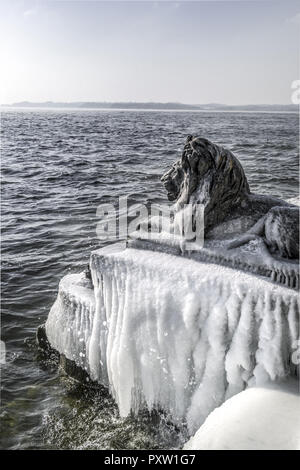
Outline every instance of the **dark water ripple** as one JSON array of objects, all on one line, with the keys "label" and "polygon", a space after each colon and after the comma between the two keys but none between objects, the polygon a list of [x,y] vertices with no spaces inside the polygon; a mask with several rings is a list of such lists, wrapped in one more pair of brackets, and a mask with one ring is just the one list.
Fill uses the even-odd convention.
[{"label": "dark water ripple", "polygon": [[116,202],[119,196],[128,195],[131,202],[159,202],[166,199],[159,178],[179,154],[187,134],[201,135],[231,149],[241,160],[253,191],[288,198],[298,194],[298,116],[290,114],[276,114],[104,111],[10,111],[2,113],[2,335],[7,347],[7,363],[2,367],[1,444],[2,448],[153,448],[178,446],[180,440],[173,428],[165,423],[158,428],[150,424],[148,420],[120,419],[113,401],[103,392],[82,397],[82,392],[59,376],[57,369],[39,358],[34,342],[35,328],[45,320],[56,295],[59,279],[70,271],[79,271],[87,264],[90,251],[101,246],[96,236],[96,207],[103,202]]}]

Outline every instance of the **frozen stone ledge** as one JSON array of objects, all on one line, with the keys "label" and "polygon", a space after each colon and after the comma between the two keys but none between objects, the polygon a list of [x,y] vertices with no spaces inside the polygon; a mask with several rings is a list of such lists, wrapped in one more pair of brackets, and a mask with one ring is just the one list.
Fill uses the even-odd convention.
[{"label": "frozen stone ledge", "polygon": [[118,404],[121,416],[125,416],[146,406],[149,410],[159,408],[180,424],[187,423],[190,433],[194,433],[212,410],[250,385],[260,385],[272,381],[285,380],[295,369],[291,361],[299,331],[299,298],[297,292],[253,275],[229,268],[163,253],[124,247],[117,244],[91,253],[92,284],[83,274],[68,275],[60,283],[58,297],[50,312],[46,325],[47,337],[52,347],[87,371],[91,379],[107,386]]}]

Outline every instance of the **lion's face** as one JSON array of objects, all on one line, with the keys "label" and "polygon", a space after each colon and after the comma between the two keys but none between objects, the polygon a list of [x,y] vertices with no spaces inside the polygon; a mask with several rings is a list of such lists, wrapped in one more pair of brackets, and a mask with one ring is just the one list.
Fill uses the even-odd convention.
[{"label": "lion's face", "polygon": [[181,186],[184,180],[185,175],[183,170],[179,162],[176,162],[162,177],[161,179],[167,191],[167,196],[170,201],[177,200],[180,194]]},{"label": "lion's face", "polygon": [[199,185],[214,167],[214,163],[210,155],[206,152],[204,150],[203,146],[209,144],[209,141],[189,136],[187,139],[181,158],[173,164],[171,168],[163,175],[161,179],[167,191],[167,196],[170,201],[180,200],[184,203],[189,203],[189,196],[196,190]]},{"label": "lion's face", "polygon": [[205,212],[207,217],[211,211],[215,211],[215,216],[209,218],[222,218],[222,211],[225,212],[229,210],[231,206],[237,205],[249,191],[248,183],[242,167],[234,155],[229,151],[212,143],[206,139],[189,136],[186,141],[182,155],[162,177],[161,179],[167,191],[169,201],[177,201],[179,207],[192,201],[194,203],[204,203],[206,207]]}]

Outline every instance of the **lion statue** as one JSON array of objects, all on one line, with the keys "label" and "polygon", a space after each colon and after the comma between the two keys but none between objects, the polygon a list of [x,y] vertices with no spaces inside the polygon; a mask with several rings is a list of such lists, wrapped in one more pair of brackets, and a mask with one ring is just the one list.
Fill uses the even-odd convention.
[{"label": "lion statue", "polygon": [[251,193],[245,173],[239,161],[230,151],[203,138],[188,136],[181,156],[161,178],[170,201],[176,201],[176,210],[181,210],[187,204],[195,205],[200,204],[204,205],[205,238],[236,238],[226,246],[230,249],[247,243],[251,240],[260,237],[270,252],[286,258],[299,258],[299,208],[289,203],[274,197]]}]

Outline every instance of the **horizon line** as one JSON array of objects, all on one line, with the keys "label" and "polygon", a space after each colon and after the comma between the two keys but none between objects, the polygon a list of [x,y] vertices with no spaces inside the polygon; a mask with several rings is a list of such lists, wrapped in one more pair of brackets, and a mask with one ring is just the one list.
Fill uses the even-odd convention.
[{"label": "horizon line", "polygon": [[197,103],[193,104],[189,103],[183,103],[179,101],[164,101],[166,102],[152,100],[148,101],[123,101],[119,100],[115,101],[75,100],[69,101],[54,101],[50,100],[40,101],[35,101],[23,100],[10,103],[0,103],[0,106],[5,107],[15,106],[20,105],[44,105],[48,104],[55,105],[61,104],[66,105],[73,105],[77,104],[82,105],[82,104],[93,105],[103,104],[108,105],[114,105],[118,104],[127,105],[166,105],[194,107],[206,106],[213,107],[217,106],[232,107],[267,106],[265,107],[278,106],[286,106],[295,107],[299,105],[292,103],[255,103],[231,104],[214,102],[202,103]]}]

